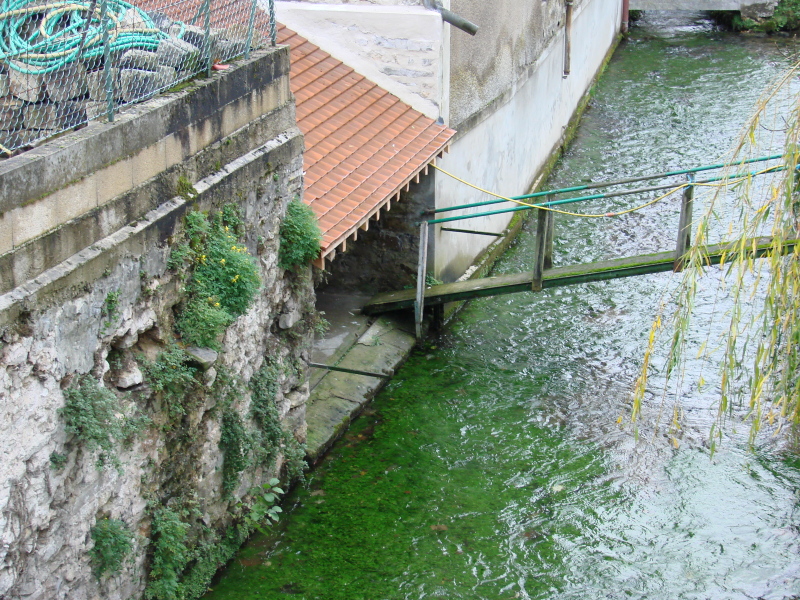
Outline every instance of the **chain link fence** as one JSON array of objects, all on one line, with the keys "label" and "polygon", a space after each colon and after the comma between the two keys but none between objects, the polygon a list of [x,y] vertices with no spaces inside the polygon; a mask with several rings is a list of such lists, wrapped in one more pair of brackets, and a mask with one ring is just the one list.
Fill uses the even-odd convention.
[{"label": "chain link fence", "polygon": [[123,0],[3,0],[0,4],[0,156],[8,156],[37,142],[100,117],[113,121],[116,114],[123,106],[149,98],[199,74],[206,73],[237,57],[249,57],[250,51],[268,43],[275,45],[276,31],[273,0],[267,0],[263,9],[257,0],[181,0],[174,2],[147,0],[131,4]]}]

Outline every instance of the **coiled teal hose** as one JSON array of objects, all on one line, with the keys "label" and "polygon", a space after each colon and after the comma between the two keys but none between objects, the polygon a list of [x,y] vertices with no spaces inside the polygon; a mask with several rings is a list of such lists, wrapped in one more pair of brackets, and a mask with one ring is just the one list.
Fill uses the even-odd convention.
[{"label": "coiled teal hose", "polygon": [[[97,58],[103,55],[103,25],[100,18],[100,9],[95,2],[93,15],[88,16],[93,7],[91,2],[67,0],[36,4],[36,0],[4,0],[0,5],[0,61],[8,67],[24,74],[43,74],[55,71],[74,61]],[[133,49],[156,50],[161,40],[170,37],[158,28],[146,12],[123,0],[106,0],[108,37],[110,52]],[[123,20],[128,11],[134,11],[136,18],[123,25]]]}]

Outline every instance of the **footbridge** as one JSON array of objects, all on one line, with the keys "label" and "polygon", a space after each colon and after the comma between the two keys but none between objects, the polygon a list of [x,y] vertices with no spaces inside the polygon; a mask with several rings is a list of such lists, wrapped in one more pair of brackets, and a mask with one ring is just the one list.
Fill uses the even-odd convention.
[{"label": "footbridge", "polygon": [[[403,290],[375,295],[361,310],[368,315],[414,308],[417,337],[421,336],[424,311],[428,307],[441,314],[441,307],[446,303],[527,291],[535,292],[551,288],[684,269],[691,246],[692,216],[695,187],[703,185],[732,185],[749,178],[786,169],[782,155],[773,155],[730,164],[718,164],[606,182],[543,191],[509,198],[496,196],[493,200],[438,209],[436,218],[420,222],[420,248],[416,290]],[[430,286],[426,286],[428,235],[430,227],[487,216],[537,209],[537,229],[532,271]],[[675,250],[575,265],[553,267],[554,216],[559,213],[587,217],[614,217],[636,211],[677,194],[681,192],[681,208]],[[754,259],[777,253],[787,254],[794,251],[799,239],[779,240],[768,237],[762,237],[721,243],[703,247],[703,265],[717,265],[743,258]],[[558,207],[568,204],[649,192],[663,192],[654,199],[629,209],[595,215],[573,213]],[[558,195],[570,194],[681,175],[686,177],[685,184],[665,183],[637,188],[590,194],[585,196],[556,199]],[[517,205],[496,210],[449,216],[442,214],[509,202]],[[741,172],[697,179],[700,172],[732,168]],[[746,164],[771,162],[771,166],[762,164],[759,170],[743,171]],[[452,231],[482,235],[489,233],[464,229],[447,228]],[[537,198],[546,198],[544,202],[530,203]]]}]

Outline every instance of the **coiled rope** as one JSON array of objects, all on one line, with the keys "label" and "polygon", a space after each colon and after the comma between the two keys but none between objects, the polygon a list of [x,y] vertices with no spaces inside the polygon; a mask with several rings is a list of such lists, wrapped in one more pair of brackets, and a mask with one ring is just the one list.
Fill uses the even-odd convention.
[{"label": "coiled rope", "polygon": [[[9,68],[24,74],[34,75],[50,73],[64,67],[73,61],[96,58],[103,55],[103,27],[101,11],[95,2],[66,1],[37,4],[37,0],[4,0],[0,5],[0,60]],[[155,51],[161,40],[170,37],[157,27],[150,16],[143,10],[123,0],[106,0],[106,24],[110,51],[120,51],[135,48]]]}]

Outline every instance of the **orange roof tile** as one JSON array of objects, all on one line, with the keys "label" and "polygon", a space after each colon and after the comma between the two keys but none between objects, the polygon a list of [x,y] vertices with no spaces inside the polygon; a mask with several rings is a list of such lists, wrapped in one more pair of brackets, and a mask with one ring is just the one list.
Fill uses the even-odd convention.
[{"label": "orange roof tile", "polygon": [[289,45],[291,56],[291,89],[295,96],[298,125],[305,137],[305,200],[316,213],[323,234],[321,259],[334,255],[337,248],[389,202],[438,155],[444,151],[455,133],[419,112],[290,29],[281,25],[278,32],[278,43]]}]

